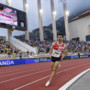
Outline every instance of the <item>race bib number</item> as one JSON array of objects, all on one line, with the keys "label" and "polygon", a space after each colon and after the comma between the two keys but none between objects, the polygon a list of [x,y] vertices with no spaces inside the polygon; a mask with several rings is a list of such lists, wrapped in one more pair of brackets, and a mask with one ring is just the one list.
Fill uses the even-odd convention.
[{"label": "race bib number", "polygon": [[52,56],[55,57],[59,57],[61,53],[60,50],[57,50],[53,49]]}]

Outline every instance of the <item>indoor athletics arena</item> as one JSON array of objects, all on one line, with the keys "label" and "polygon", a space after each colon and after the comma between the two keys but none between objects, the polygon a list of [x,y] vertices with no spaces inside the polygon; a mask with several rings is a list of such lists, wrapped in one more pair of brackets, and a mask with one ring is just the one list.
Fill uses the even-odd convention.
[{"label": "indoor athletics arena", "polygon": [[90,0],[37,0],[0,0],[0,90],[90,90]]}]

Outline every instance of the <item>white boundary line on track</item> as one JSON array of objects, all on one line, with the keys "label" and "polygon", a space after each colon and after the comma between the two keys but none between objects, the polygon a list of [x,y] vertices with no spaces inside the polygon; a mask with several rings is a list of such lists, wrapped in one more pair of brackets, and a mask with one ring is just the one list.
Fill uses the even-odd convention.
[{"label": "white boundary line on track", "polygon": [[[49,77],[50,75],[47,76],[39,79],[38,79],[32,82],[28,83],[24,85],[14,89],[14,90],[18,90],[27,86],[37,82]],[[85,65],[89,65],[88,64],[85,64],[81,65],[69,68],[70,69],[65,69],[65,70],[55,73],[58,74],[65,71],[70,70],[74,68],[80,67]]]},{"label": "white boundary line on track", "polygon": [[90,68],[82,72],[76,76],[64,85],[60,88],[57,90],[66,90],[76,81],[89,71],[90,71]]}]

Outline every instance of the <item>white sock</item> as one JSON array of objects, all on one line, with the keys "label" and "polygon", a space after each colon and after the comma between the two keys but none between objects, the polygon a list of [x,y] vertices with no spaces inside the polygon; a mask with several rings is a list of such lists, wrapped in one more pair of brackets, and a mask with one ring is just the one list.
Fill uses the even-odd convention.
[{"label": "white sock", "polygon": [[47,81],[45,85],[47,87],[50,85],[50,81]]}]

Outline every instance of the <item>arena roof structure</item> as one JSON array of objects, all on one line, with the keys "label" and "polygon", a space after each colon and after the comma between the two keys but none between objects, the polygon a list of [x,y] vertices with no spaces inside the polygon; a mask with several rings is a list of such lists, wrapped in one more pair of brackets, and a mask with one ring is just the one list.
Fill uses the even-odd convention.
[{"label": "arena roof structure", "polygon": [[88,10],[84,12],[78,16],[77,16],[71,20],[69,21],[71,22],[79,19],[87,16],[90,15],[90,10]]}]

